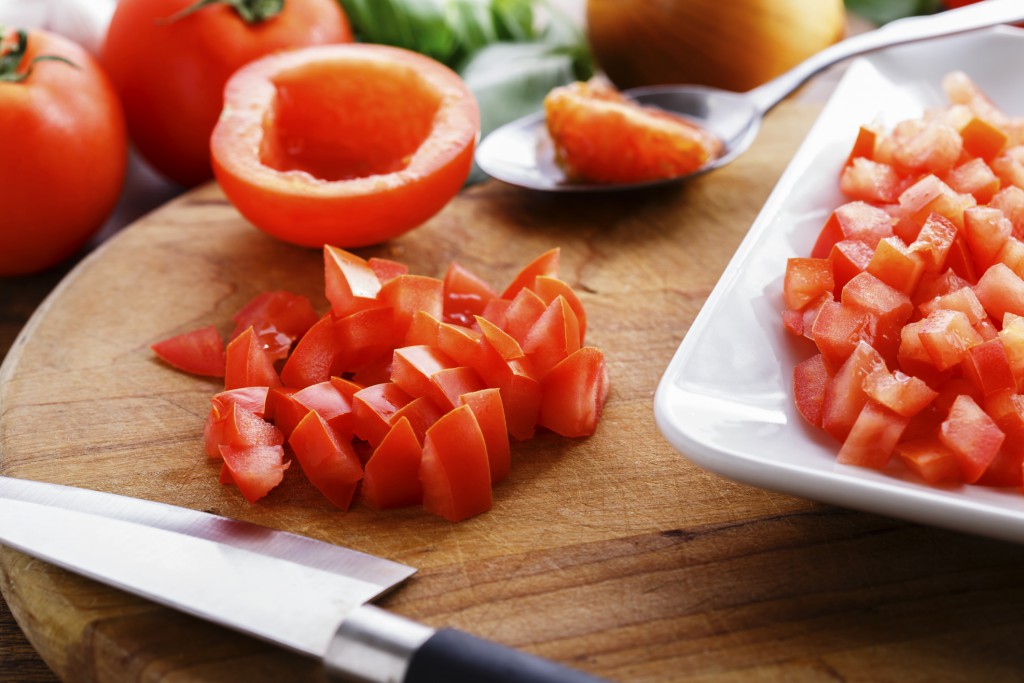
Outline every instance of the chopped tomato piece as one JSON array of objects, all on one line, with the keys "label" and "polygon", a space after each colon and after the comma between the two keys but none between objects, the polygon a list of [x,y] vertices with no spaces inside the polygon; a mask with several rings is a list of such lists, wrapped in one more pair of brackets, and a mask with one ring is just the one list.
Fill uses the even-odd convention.
[{"label": "chopped tomato piece", "polygon": [[459,521],[489,510],[492,505],[492,491],[486,442],[471,408],[467,405],[463,405],[448,413],[427,430],[420,467],[420,479],[422,483],[424,510],[452,521]]},{"label": "chopped tomato piece", "polygon": [[284,449],[278,445],[260,445],[243,447],[229,446],[220,446],[220,452],[224,462],[222,470],[222,484],[227,480],[236,485],[249,503],[254,503],[265,496],[282,481],[289,463],[284,462]]},{"label": "chopped tomato piece", "polygon": [[526,334],[523,343],[523,350],[530,361],[539,378],[543,378],[550,369],[579,349],[581,345],[581,337],[579,323],[574,312],[567,301],[559,295],[547,308]]},{"label": "chopped tomato piece", "polygon": [[919,253],[912,252],[896,235],[880,240],[865,270],[890,286],[909,295],[915,290],[924,272],[924,262]]},{"label": "chopped tomato piece", "polygon": [[381,283],[376,273],[365,260],[345,250],[326,244],[323,249],[325,272],[325,293],[335,315],[341,317],[365,308],[378,306],[377,295],[381,288]]},{"label": "chopped tomato piece", "polygon": [[1008,312],[1017,315],[1024,315],[1024,280],[1002,263],[996,263],[981,276],[975,288],[975,293],[988,313],[996,320],[1002,320]]},{"label": "chopped tomato piece", "polygon": [[538,276],[557,277],[560,263],[560,249],[554,248],[540,255],[520,270],[501,295],[501,299],[512,300],[521,288],[531,288]]},{"label": "chopped tomato piece", "polygon": [[443,282],[435,278],[416,275],[404,274],[395,277],[381,287],[378,298],[393,309],[394,315],[395,334],[404,336],[417,312],[423,312],[437,319],[442,318],[444,297]]},{"label": "chopped tomato piece", "polygon": [[497,293],[485,282],[476,275],[456,262],[452,262],[449,266],[443,282],[443,315],[445,321],[457,323],[461,325],[471,325],[476,315],[482,315],[488,302],[497,297]]},{"label": "chopped tomato piece", "polygon": [[508,475],[511,462],[510,445],[503,407],[499,389],[487,388],[463,394],[460,398],[461,403],[470,407],[479,425],[486,444],[492,485],[498,483]]},{"label": "chopped tomato piece", "polygon": [[585,308],[582,302],[574,291],[566,282],[552,276],[540,275],[536,277],[533,289],[545,304],[550,305],[558,296],[562,296],[568,303],[576,315],[580,330],[580,343],[583,344],[585,340],[587,320]]},{"label": "chopped tomato piece", "polygon": [[609,391],[608,377],[603,353],[595,347],[582,347],[552,368],[542,381],[543,390],[539,408],[538,424],[563,436],[573,437],[588,436],[594,433]]},{"label": "chopped tomato piece", "polygon": [[784,300],[787,307],[793,310],[800,310],[823,295],[834,291],[835,287],[831,264],[828,259],[801,258],[790,258],[787,262],[786,272],[784,280]]},{"label": "chopped tomato piece", "polygon": [[819,353],[797,364],[794,369],[794,378],[793,382],[795,399],[798,411],[807,422],[817,427],[821,427],[825,391],[830,379],[823,356]]},{"label": "chopped tomato piece", "polygon": [[857,418],[869,398],[864,389],[864,378],[881,368],[885,368],[885,362],[875,349],[865,342],[861,341],[857,344],[849,357],[827,385],[823,401],[822,418],[822,428],[839,441],[845,441]]},{"label": "chopped tomato piece", "polygon": [[362,388],[351,397],[355,416],[354,431],[357,436],[375,446],[379,445],[392,426],[392,416],[411,401],[413,397],[396,384],[388,382]]},{"label": "chopped tomato piece", "polygon": [[341,349],[337,343],[338,333],[336,320],[332,313],[328,312],[300,339],[285,363],[280,376],[283,383],[287,386],[299,388],[320,382],[329,380],[331,376],[337,374]]},{"label": "chopped tomato piece", "polygon": [[232,340],[251,326],[272,359],[276,360],[286,357],[293,342],[304,334],[318,321],[319,317],[307,297],[285,291],[270,291],[258,295],[251,300],[231,318],[236,324],[231,336]]},{"label": "chopped tomato piece", "polygon": [[877,469],[882,469],[887,465],[898,442],[908,423],[909,419],[869,400],[862,408],[841,447],[837,457],[837,463]]},{"label": "chopped tomato piece", "polygon": [[940,439],[957,457],[962,478],[967,484],[976,482],[996,456],[1005,438],[1004,434],[992,419],[978,405],[969,395],[959,395],[953,403],[948,417],[942,424],[939,434]]},{"label": "chopped tomato piece", "polygon": [[936,397],[938,393],[917,377],[907,375],[900,371],[891,372],[883,368],[879,368],[864,377],[863,388],[868,397],[879,404],[904,417],[912,417],[929,405]]},{"label": "chopped tomato piece", "polygon": [[361,495],[368,505],[376,509],[392,509],[421,504],[424,497],[419,476],[422,456],[422,446],[408,419],[403,417],[397,420],[380,442],[365,466]]},{"label": "chopped tomato piece", "polygon": [[165,339],[151,345],[151,349],[162,359],[177,369],[197,375],[216,377],[223,377],[225,373],[225,348],[224,343],[216,327],[211,325]]},{"label": "chopped tomato piece", "polygon": [[895,453],[906,465],[913,472],[930,484],[935,484],[960,480],[960,470],[956,455],[936,437],[931,436],[903,442],[896,446]]},{"label": "chopped tomato piece", "polygon": [[282,382],[273,365],[273,361],[250,326],[227,345],[225,357],[225,389],[232,389],[249,386],[263,386],[267,387],[280,386]]},{"label": "chopped tomato piece", "polygon": [[304,473],[311,483],[336,507],[346,511],[350,506],[357,486],[363,475],[362,466],[352,447],[351,442],[339,436],[316,411],[310,411],[297,425],[289,438],[289,442]]}]

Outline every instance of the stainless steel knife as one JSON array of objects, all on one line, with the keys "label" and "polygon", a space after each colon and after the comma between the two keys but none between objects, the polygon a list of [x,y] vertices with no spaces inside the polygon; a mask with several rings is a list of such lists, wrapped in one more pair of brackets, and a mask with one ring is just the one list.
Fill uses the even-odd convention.
[{"label": "stainless steel knife", "polygon": [[[404,683],[514,683],[593,683],[601,679],[452,629],[435,630],[369,604],[416,572],[405,565],[294,534],[189,509],[97,491],[0,476],[0,543],[68,570],[323,661],[329,678],[340,681]],[[233,587],[228,592],[210,578],[216,576],[228,577]]]}]

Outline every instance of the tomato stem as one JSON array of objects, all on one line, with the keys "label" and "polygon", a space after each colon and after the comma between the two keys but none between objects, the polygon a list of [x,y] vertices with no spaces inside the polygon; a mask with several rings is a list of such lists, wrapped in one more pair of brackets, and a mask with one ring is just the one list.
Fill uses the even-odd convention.
[{"label": "tomato stem", "polygon": [[30,61],[27,68],[22,72],[18,71],[27,51],[28,41],[28,33],[24,30],[16,30],[13,45],[5,37],[4,27],[0,25],[0,82],[6,82],[19,83],[25,81],[32,73],[37,62],[44,61],[55,61],[63,63],[77,69],[78,65],[66,58],[54,55],[40,55]]},{"label": "tomato stem", "polygon": [[275,17],[283,10],[285,0],[198,0],[198,1],[174,14],[159,23],[164,24],[173,23],[206,7],[219,4],[226,5],[234,9],[237,14],[245,21],[250,24],[256,24]]}]

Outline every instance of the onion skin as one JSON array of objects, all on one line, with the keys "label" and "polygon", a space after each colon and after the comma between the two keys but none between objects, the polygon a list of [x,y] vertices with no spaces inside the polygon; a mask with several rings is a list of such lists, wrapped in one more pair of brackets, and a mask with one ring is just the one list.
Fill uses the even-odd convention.
[{"label": "onion skin", "polygon": [[815,53],[841,39],[845,32],[845,11],[843,0],[587,0],[586,11],[588,37],[595,59],[610,80],[620,88],[667,84],[702,84],[744,93],[784,72]]}]

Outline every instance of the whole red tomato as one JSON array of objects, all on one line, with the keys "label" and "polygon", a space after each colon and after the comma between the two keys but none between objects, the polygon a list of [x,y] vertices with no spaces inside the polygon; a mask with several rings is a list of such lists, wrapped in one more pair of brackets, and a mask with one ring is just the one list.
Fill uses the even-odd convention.
[{"label": "whole red tomato", "polygon": [[219,3],[201,0],[120,0],[110,24],[100,59],[117,87],[125,110],[130,138],[143,157],[168,178],[188,187],[212,178],[209,147],[210,135],[221,111],[223,87],[231,74],[241,66],[268,53],[296,47],[352,41],[351,28],[337,0],[279,0],[275,2],[240,0]]},{"label": "whole red tomato", "polygon": [[60,36],[42,31],[5,31],[0,27],[0,178],[0,276],[22,275],[37,272],[62,262],[80,249],[111,215],[123,185],[127,161],[127,139],[124,118],[116,92],[97,62],[82,47]]}]

